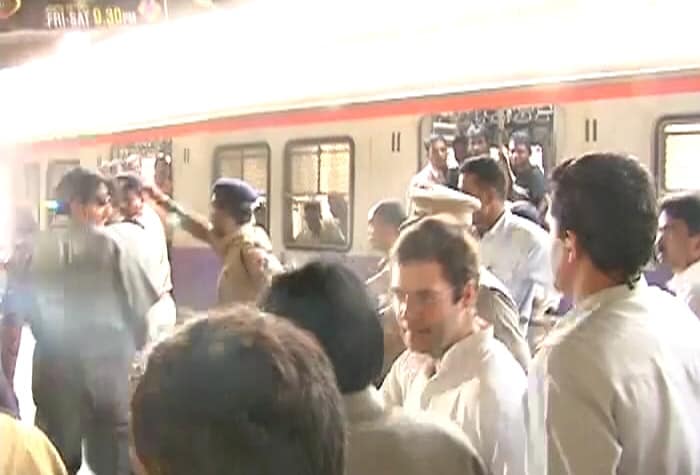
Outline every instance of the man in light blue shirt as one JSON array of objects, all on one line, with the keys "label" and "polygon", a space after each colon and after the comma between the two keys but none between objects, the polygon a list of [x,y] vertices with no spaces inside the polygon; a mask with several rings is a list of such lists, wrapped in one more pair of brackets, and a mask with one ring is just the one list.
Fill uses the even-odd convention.
[{"label": "man in light blue shirt", "polygon": [[506,205],[506,179],[497,162],[487,155],[467,159],[461,166],[460,189],[464,192],[478,198],[483,205],[474,215],[474,224],[480,236],[480,254],[483,265],[499,278],[509,289],[518,307],[521,327],[525,332],[533,315],[541,313],[554,303],[555,293],[553,289],[551,273],[550,239],[547,233],[537,225],[510,212]]}]

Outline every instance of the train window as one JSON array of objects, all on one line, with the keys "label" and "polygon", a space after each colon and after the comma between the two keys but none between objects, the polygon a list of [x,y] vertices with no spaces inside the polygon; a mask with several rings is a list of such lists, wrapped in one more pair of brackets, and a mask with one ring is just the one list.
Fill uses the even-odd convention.
[{"label": "train window", "polygon": [[121,145],[114,145],[111,150],[110,159],[100,164],[100,171],[106,176],[115,176],[120,173],[127,172],[138,174],[146,183],[154,183],[163,191],[172,197],[174,192],[172,173],[172,139],[163,139],[150,141],[138,142]]},{"label": "train window", "polygon": [[225,177],[239,178],[246,181],[261,194],[261,199],[255,210],[255,219],[257,224],[261,226],[269,233],[269,211],[270,161],[270,148],[267,143],[261,142],[259,143],[228,145],[217,147],[214,153],[214,179]]},{"label": "train window", "polygon": [[656,161],[657,180],[661,189],[665,191],[695,190],[700,189],[700,163],[697,156],[700,145],[700,116],[672,118],[661,120],[657,129],[657,140],[658,145]]},{"label": "train window", "polygon": [[285,246],[292,248],[347,250],[351,247],[354,167],[354,143],[350,137],[335,137],[293,141],[286,144],[285,151]]},{"label": "train window", "polygon": [[80,166],[80,160],[55,160],[48,163],[46,179],[46,194],[48,206],[47,223],[50,226],[60,226],[65,224],[56,213],[56,208],[54,205],[56,198],[56,188],[63,176],[72,169]]}]

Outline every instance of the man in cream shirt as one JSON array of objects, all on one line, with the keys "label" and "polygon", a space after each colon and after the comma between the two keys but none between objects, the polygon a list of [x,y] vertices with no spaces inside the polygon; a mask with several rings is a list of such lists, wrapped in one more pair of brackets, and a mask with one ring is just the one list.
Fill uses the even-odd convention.
[{"label": "man in cream shirt", "polygon": [[590,154],[561,164],[553,174],[555,189],[552,210],[553,255],[556,287],[574,300],[574,308],[545,339],[530,368],[528,394],[529,475],[556,474],[680,475],[700,474],[700,323],[682,302],[662,290],[648,286],[640,271],[652,256],[657,220],[654,186],[648,173],[635,159],[615,154]]},{"label": "man in cream shirt", "polygon": [[[480,265],[478,293],[476,308],[477,315],[492,325],[494,336],[508,348],[526,372],[530,361],[530,352],[524,331],[519,325],[519,318],[517,306],[508,289],[494,274],[484,267]],[[471,233],[473,212],[481,207],[479,200],[471,196],[443,186],[434,185],[428,188],[418,189],[413,189],[410,196],[412,204],[413,214],[403,227],[429,216],[435,216],[461,227],[466,232]]]},{"label": "man in cream shirt", "polygon": [[657,245],[662,262],[670,267],[674,275],[668,285],[690,308],[700,318],[700,194],[696,193],[673,194],[661,202],[658,226]]},{"label": "man in cream shirt", "polygon": [[396,407],[386,407],[372,383],[382,368],[383,348],[382,330],[378,318],[375,302],[367,291],[363,282],[350,270],[339,263],[314,261],[301,268],[277,277],[260,303],[263,309],[289,319],[299,326],[311,332],[321,343],[333,365],[338,385],[343,396],[344,411],[348,421],[347,475],[469,475],[486,474],[482,462],[468,439],[460,430],[449,423],[439,424],[429,414],[407,413]]},{"label": "man in cream shirt", "polygon": [[493,337],[493,327],[476,315],[479,275],[479,268],[476,245],[464,232],[462,227],[449,224],[438,218],[428,217],[403,230],[392,254],[391,293],[397,319],[408,350],[397,359],[381,387],[386,405],[401,406],[408,410],[425,410],[437,417],[449,419],[456,423],[474,443],[490,474],[525,474],[525,451],[526,447],[523,404],[526,387],[525,373],[505,346]]}]

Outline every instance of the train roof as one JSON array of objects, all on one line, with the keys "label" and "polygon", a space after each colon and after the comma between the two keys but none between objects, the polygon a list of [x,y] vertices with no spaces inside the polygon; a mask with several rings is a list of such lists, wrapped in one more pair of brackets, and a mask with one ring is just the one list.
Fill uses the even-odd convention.
[{"label": "train roof", "polygon": [[481,2],[446,0],[434,3],[363,0],[351,2],[308,0],[285,2],[270,0],[245,3],[237,8],[146,27],[137,27],[93,44],[83,44],[75,34],[67,36],[67,46],[54,55],[1,71],[0,146],[145,129],[229,117],[321,108],[331,112],[344,106],[537,85],[555,85],[586,80],[604,80],[656,73],[698,74],[700,70],[697,24],[700,2],[681,0],[504,0]]}]

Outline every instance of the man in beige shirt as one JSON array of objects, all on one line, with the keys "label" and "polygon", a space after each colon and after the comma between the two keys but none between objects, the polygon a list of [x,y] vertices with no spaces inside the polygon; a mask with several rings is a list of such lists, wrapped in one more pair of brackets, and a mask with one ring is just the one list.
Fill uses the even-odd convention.
[{"label": "man in beige shirt", "polygon": [[479,276],[478,258],[474,241],[465,234],[461,226],[451,225],[440,219],[430,217],[424,219],[404,230],[392,252],[392,272],[391,281],[392,301],[407,349],[397,360],[382,385],[381,392],[387,405],[404,407],[408,410],[423,410],[456,423],[474,443],[490,474],[500,475],[525,473],[526,449],[523,403],[526,387],[525,373],[508,349],[493,336],[493,326],[478,316],[476,310]]},{"label": "man in beige shirt", "polygon": [[38,429],[30,425],[25,424],[5,414],[0,412],[0,463],[0,472],[4,475],[66,475],[67,473],[62,461],[57,451],[45,435]]},{"label": "man in beige shirt", "polygon": [[263,309],[285,317],[315,335],[328,354],[334,368],[349,424],[349,434],[347,475],[462,475],[486,473],[477,454],[467,437],[454,427],[436,422],[433,417],[421,412],[405,413],[400,409],[385,406],[380,396],[371,384],[379,373],[382,363],[382,331],[377,318],[375,303],[368,293],[362,281],[349,269],[338,263],[326,263],[317,261],[275,279],[268,293],[260,300]]},{"label": "man in beige shirt", "polygon": [[641,270],[651,260],[657,222],[655,188],[649,174],[636,159],[616,154],[590,154],[562,163],[553,173],[552,225],[555,284],[560,291],[573,298],[574,307],[545,339],[530,368],[528,393],[529,475],[561,474],[675,475],[700,474],[700,322],[682,302],[660,289],[647,286]]}]

